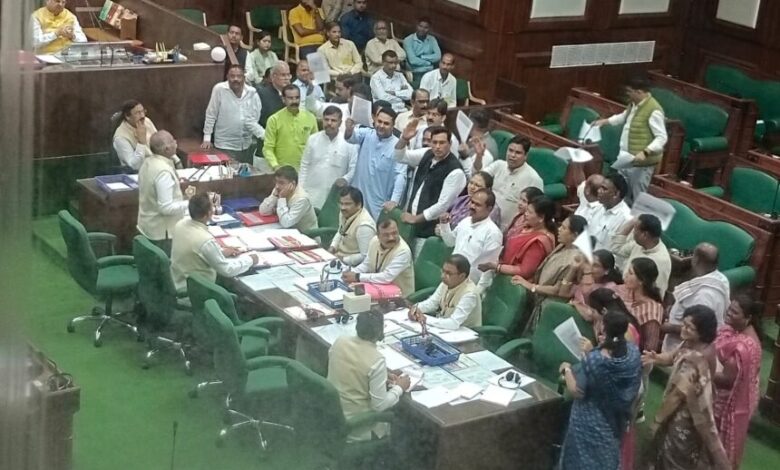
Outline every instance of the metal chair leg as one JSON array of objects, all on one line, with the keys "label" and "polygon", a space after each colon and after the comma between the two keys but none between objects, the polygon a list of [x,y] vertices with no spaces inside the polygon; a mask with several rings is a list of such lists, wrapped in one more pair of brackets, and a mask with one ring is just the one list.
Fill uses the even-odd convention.
[{"label": "metal chair leg", "polygon": [[223,381],[205,381],[197,384],[188,394],[190,398],[197,398],[202,391],[210,387],[219,386],[223,385]]}]

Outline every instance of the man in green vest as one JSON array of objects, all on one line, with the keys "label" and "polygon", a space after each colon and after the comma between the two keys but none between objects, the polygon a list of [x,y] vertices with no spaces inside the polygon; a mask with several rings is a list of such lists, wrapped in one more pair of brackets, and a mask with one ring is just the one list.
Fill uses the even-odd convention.
[{"label": "man in green vest", "polygon": [[662,159],[663,149],[668,139],[665,124],[664,112],[661,106],[651,95],[649,81],[643,77],[632,77],[626,85],[626,92],[630,102],[625,111],[607,118],[594,121],[593,125],[600,126],[607,124],[614,126],[623,125],[620,141],[620,150],[631,154],[635,157],[630,167],[619,170],[629,184],[630,190],[626,199],[630,205],[639,194],[646,191],[656,167],[660,164]]},{"label": "man in green vest", "polygon": [[473,327],[482,326],[481,302],[476,286],[469,278],[471,267],[469,261],[462,255],[456,254],[449,257],[442,266],[441,283],[430,297],[424,301],[410,308],[408,316],[410,320],[450,330],[456,330],[462,326]]}]

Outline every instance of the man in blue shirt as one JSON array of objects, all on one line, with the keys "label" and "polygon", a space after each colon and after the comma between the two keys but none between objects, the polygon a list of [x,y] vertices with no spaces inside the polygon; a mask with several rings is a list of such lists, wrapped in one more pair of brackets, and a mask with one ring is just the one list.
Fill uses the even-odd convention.
[{"label": "man in blue shirt", "polygon": [[358,159],[352,184],[363,193],[365,200],[365,206],[374,219],[378,219],[383,208],[387,204],[388,209],[395,207],[400,201],[405,189],[406,175],[406,165],[396,162],[394,153],[398,138],[393,133],[396,113],[389,108],[381,108],[374,117],[374,128],[364,127],[355,128],[355,122],[351,119],[347,119],[344,137],[350,143],[359,145]]},{"label": "man in blue shirt", "polygon": [[436,38],[429,34],[431,23],[428,18],[423,17],[418,20],[416,32],[406,37],[403,42],[403,46],[406,52],[408,65],[413,74],[420,75],[426,72],[433,70],[441,58],[441,51]]},{"label": "man in blue shirt", "polygon": [[366,13],[367,5],[367,0],[355,0],[353,4],[353,9],[344,14],[341,18],[342,37],[353,41],[358,50],[362,52],[365,48],[369,40],[373,38],[373,19]]}]

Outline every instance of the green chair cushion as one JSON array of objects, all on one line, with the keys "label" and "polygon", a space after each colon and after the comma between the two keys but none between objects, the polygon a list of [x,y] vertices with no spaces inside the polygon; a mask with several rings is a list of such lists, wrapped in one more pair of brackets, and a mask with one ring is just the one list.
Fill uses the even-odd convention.
[{"label": "green chair cushion", "polygon": [[97,278],[96,291],[100,294],[119,294],[132,292],[138,284],[139,280],[137,271],[134,266],[128,265],[117,265],[99,269]]},{"label": "green chair cushion", "polygon": [[543,189],[544,195],[553,200],[561,200],[566,198],[568,194],[568,189],[565,184],[561,183],[556,183],[552,184],[545,184]]},{"label": "green chair cushion", "polygon": [[723,198],[725,194],[724,188],[717,186],[711,186],[713,187],[698,188],[697,190],[701,192],[717,198]]},{"label": "green chair cushion", "polygon": [[745,167],[735,167],[730,177],[729,186],[730,200],[733,204],[757,213],[771,213],[780,207],[780,197],[776,198],[775,195],[780,196],[778,193],[778,180],[772,176],[759,170]]},{"label": "green chair cushion", "polygon": [[620,140],[623,128],[623,125],[615,126],[605,125],[600,128],[602,140],[598,144],[602,152],[604,160],[604,166],[607,170],[610,170],[609,166],[616,160],[620,150]]},{"label": "green chair cushion", "polygon": [[690,141],[690,149],[696,152],[706,152],[728,150],[728,140],[722,136],[715,136],[713,137],[704,137],[692,139]]},{"label": "green chair cushion", "polygon": [[563,135],[564,131],[564,127],[560,124],[554,123],[556,124],[551,124],[541,125],[540,127],[548,131],[557,135]]},{"label": "green chair cushion", "polygon": [[654,87],[651,90],[652,95],[661,105],[667,118],[680,120],[685,128],[685,140],[690,142],[695,138],[723,136],[728,119],[728,113],[721,107],[708,103],[688,100],[669,89]]},{"label": "green chair cushion", "polygon": [[400,208],[397,207],[389,212],[383,209],[377,221],[377,226],[386,219],[391,219],[396,221],[400,235],[413,251],[414,249],[414,225],[405,223],[401,219],[402,212]]},{"label": "green chair cushion", "polygon": [[600,117],[598,112],[589,107],[581,105],[573,105],[570,110],[567,122],[565,123],[566,131],[566,137],[577,142],[579,139],[579,133],[584,121],[591,123]]},{"label": "green chair cushion", "polygon": [[580,318],[581,322],[577,322],[579,330],[586,337],[593,337],[592,328],[586,324],[582,324],[581,317],[571,305],[558,302],[550,302],[544,306],[540,316],[539,322],[531,340],[532,344],[532,350],[533,370],[540,376],[551,382],[557,382],[559,374],[558,368],[562,362],[578,362],[578,358],[572,355],[566,347],[562,344],[553,331],[558,325],[570,318]]},{"label": "green chair cushion", "polygon": [[240,344],[240,348],[244,356],[248,358],[266,355],[268,353],[269,343],[265,338],[250,336],[245,336],[241,338]]},{"label": "green chair cushion", "polygon": [[741,266],[723,271],[724,276],[728,279],[731,290],[735,290],[744,287],[748,287],[752,285],[756,276],[756,270],[751,266]]},{"label": "green chair cushion", "polygon": [[286,371],[285,367],[268,367],[250,371],[247,378],[247,383],[245,389],[245,393],[249,395],[263,394],[279,392],[286,390],[287,386]]},{"label": "green chair cushion", "polygon": [[532,147],[528,154],[528,164],[535,169],[542,179],[544,183],[544,193],[552,199],[557,200],[567,197],[567,188],[563,183],[568,167],[568,163],[554,155],[554,150],[549,148],[536,147]]},{"label": "green chair cushion", "polygon": [[253,27],[264,30],[276,31],[282,24],[281,10],[277,7],[269,6],[260,6],[250,9],[250,20]]},{"label": "green chair cushion", "polygon": [[777,131],[780,127],[776,127],[780,113],[780,81],[754,79],[735,67],[719,64],[710,64],[705,71],[705,85],[709,88],[724,94],[740,98],[755,100],[758,108],[759,119],[765,120],[767,132]]},{"label": "green chair cushion", "polygon": [[496,156],[497,159],[505,160],[506,156],[507,149],[510,141],[514,138],[514,134],[508,131],[499,129],[490,131],[490,135],[493,137],[497,144],[498,150],[499,155]]},{"label": "green chair cushion", "polygon": [[458,104],[465,102],[469,97],[468,85],[468,81],[461,78],[456,78],[456,100]]},{"label": "green chair cushion", "polygon": [[765,128],[766,126],[766,131],[770,133],[774,133],[780,130],[780,118],[776,117],[772,117],[774,118],[768,118],[764,120]]}]

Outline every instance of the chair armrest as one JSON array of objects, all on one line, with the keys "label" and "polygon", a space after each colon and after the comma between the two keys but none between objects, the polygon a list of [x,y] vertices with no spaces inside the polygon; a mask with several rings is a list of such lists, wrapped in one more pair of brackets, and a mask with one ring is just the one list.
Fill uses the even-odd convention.
[{"label": "chair armrest", "polygon": [[754,268],[750,266],[741,266],[725,270],[723,273],[729,281],[732,291],[736,288],[750,286],[755,281],[756,272]]},{"label": "chair armrest", "polygon": [[331,235],[331,239],[337,232],[339,228],[333,227],[320,227],[301,232],[305,235],[311,238],[321,237],[325,235]]},{"label": "chair armrest", "polygon": [[393,413],[389,411],[377,412],[370,411],[357,414],[346,420],[347,427],[351,430],[361,427],[367,426],[378,423],[392,423],[395,417]]},{"label": "chair armrest", "polygon": [[492,325],[482,325],[484,326],[472,327],[471,329],[477,332],[481,336],[491,336],[489,335],[498,336],[504,336],[508,334],[506,328],[500,326]]},{"label": "chair armrest", "polygon": [[407,296],[407,300],[413,303],[417,303],[422,301],[431,296],[435,291],[437,287],[430,287],[428,288],[420,289]]},{"label": "chair armrest", "polygon": [[263,317],[251,320],[253,327],[259,327],[270,331],[282,328],[286,322],[282,318],[276,317]]},{"label": "chair armrest", "polygon": [[103,244],[107,244],[109,249],[110,254],[114,255],[115,251],[115,245],[117,241],[117,236],[113,234],[104,232],[91,232],[86,234],[90,245],[94,245],[98,243]]},{"label": "chair armrest", "polygon": [[519,338],[517,339],[511,340],[499,347],[495,352],[496,355],[506,360],[519,351],[522,354],[527,355],[532,351],[532,343],[530,339],[526,338]]},{"label": "chair armrest", "polygon": [[276,367],[287,367],[293,360],[289,358],[278,356],[261,356],[247,359],[246,363],[249,370],[255,370],[263,368]]},{"label": "chair armrest", "polygon": [[780,131],[780,117],[771,117],[773,118],[768,118],[764,120],[765,129],[766,133],[771,133]]},{"label": "chair armrest", "polygon": [[263,338],[267,339],[273,335],[269,330],[265,328],[252,325],[240,325],[234,328],[236,332],[239,337],[247,336]]},{"label": "chair armrest", "polygon": [[723,198],[725,193],[724,188],[719,186],[712,186],[710,187],[698,188],[698,191],[709,195],[718,198]]},{"label": "chair armrest", "polygon": [[548,131],[557,135],[563,135],[564,131],[564,127],[559,124],[547,124],[538,126]]},{"label": "chair armrest", "polygon": [[98,259],[97,262],[99,269],[108,267],[112,266],[127,265],[134,265],[134,257],[129,255],[112,255],[110,256],[106,256]]},{"label": "chair armrest", "polygon": [[721,136],[716,136],[714,137],[706,137],[691,139],[690,144],[692,151],[699,152],[708,152],[726,150],[728,149],[728,138]]}]

